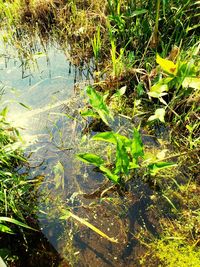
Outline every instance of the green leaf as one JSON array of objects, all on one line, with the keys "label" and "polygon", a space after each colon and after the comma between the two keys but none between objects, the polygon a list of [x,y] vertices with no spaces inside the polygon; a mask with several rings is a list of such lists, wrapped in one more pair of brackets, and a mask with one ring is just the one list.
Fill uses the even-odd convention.
[{"label": "green leaf", "polygon": [[61,162],[59,160],[58,162],[53,168],[54,176],[55,174],[54,180],[56,189],[58,189],[60,186],[64,191],[64,184],[65,186],[64,177],[64,168]]},{"label": "green leaf", "polygon": [[89,98],[89,101],[93,109],[98,113],[100,117],[104,122],[105,124],[109,125],[108,119],[109,121],[109,119],[114,120],[114,119],[108,108],[108,106],[106,105],[102,96],[96,92],[97,91],[90,86],[87,86],[86,89],[87,94]]},{"label": "green leaf", "polygon": [[139,168],[139,166],[136,162],[136,161],[135,157],[132,161],[132,162],[129,163],[129,169],[135,169]]},{"label": "green leaf", "polygon": [[111,132],[104,132],[97,134],[91,138],[93,139],[91,140],[99,141],[103,141],[112,143],[116,145],[117,145],[117,139],[120,139],[126,146],[130,145],[131,141],[128,138],[117,133]]},{"label": "green leaf", "polygon": [[151,175],[155,175],[161,170],[166,169],[164,168],[169,168],[177,166],[177,164],[173,162],[156,162],[158,163],[153,163],[148,165],[149,170],[150,170]]},{"label": "green leaf", "polygon": [[117,184],[119,183],[120,177],[117,175],[113,173],[107,168],[105,166],[101,165],[100,168],[101,171],[104,172],[108,179],[109,179],[113,182]]},{"label": "green leaf", "polygon": [[194,88],[195,89],[200,90],[200,78],[188,77],[187,76],[184,80],[183,79],[182,86],[187,88],[188,87]]},{"label": "green leaf", "polygon": [[123,86],[123,87],[118,90],[117,90],[115,94],[113,94],[111,98],[118,97],[120,97],[124,95],[126,91],[127,87],[128,86]]},{"label": "green leaf", "polygon": [[163,84],[163,81],[162,80],[160,81],[151,87],[150,92],[148,92],[148,95],[155,98],[159,98],[167,94],[166,92],[168,91],[168,86],[167,84]]},{"label": "green leaf", "polygon": [[1,116],[5,118],[7,115],[8,111],[8,107],[7,107],[3,108],[3,109],[0,113]]},{"label": "green leaf", "polygon": [[14,234],[14,233],[11,228],[10,228],[5,225],[0,223],[0,232],[9,233],[10,234]]},{"label": "green leaf", "polygon": [[163,108],[158,108],[160,109],[156,109],[155,114],[149,117],[148,121],[156,120],[157,119],[164,123],[165,121],[164,117],[165,115],[165,109]]},{"label": "green leaf", "polygon": [[164,71],[170,74],[176,75],[178,70],[178,68],[177,64],[174,64],[173,61],[172,61],[165,59],[161,58],[157,53],[156,57],[156,61],[161,67]]},{"label": "green leaf", "polygon": [[125,147],[120,139],[118,139],[117,142],[116,155],[115,174],[122,173],[126,174],[127,175],[129,171],[129,157],[128,155]]},{"label": "green leaf", "polygon": [[86,109],[88,110],[81,111],[81,116],[86,117],[98,117],[98,114],[92,110],[90,109]]},{"label": "green leaf", "polygon": [[18,226],[19,226],[32,230],[37,231],[37,230],[31,227],[26,224],[19,221],[15,219],[7,217],[0,217],[0,222],[9,222],[14,224]]},{"label": "green leaf", "polygon": [[133,130],[133,137],[131,147],[131,151],[132,157],[136,159],[136,163],[137,163],[138,157],[139,157],[144,155],[143,146],[143,145],[139,131],[135,128]]},{"label": "green leaf", "polygon": [[134,17],[139,15],[147,13],[148,10],[146,9],[137,9],[133,11],[130,17]]},{"label": "green leaf", "polygon": [[92,164],[98,167],[104,163],[104,160],[100,157],[94,154],[90,153],[81,153],[77,155],[78,159],[86,163]]}]

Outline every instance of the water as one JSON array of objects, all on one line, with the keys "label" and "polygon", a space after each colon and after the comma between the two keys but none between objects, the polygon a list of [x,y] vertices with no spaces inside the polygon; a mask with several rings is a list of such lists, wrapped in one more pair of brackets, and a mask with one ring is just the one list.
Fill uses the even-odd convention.
[{"label": "water", "polygon": [[[49,46],[46,56],[42,51],[36,51],[36,62],[26,61],[22,63],[18,58],[17,53],[10,47],[5,48],[1,43],[0,80],[1,86],[4,92],[2,99],[3,105],[9,107],[9,119],[13,125],[18,127],[22,136],[25,141],[26,153],[29,159],[30,168],[23,167],[18,171],[24,173],[28,172],[28,179],[41,179],[42,183],[38,190],[38,221],[42,231],[64,260],[74,266],[137,266],[137,260],[143,249],[135,235],[138,230],[147,229],[154,234],[155,230],[147,215],[147,211],[151,201],[149,197],[151,190],[137,179],[131,185],[131,190],[121,196],[118,192],[109,192],[101,199],[90,194],[99,188],[104,181],[102,174],[97,173],[92,168],[83,166],[75,157],[81,146],[85,149],[90,148],[87,143],[82,143],[82,131],[84,124],[79,115],[79,109],[82,104],[74,89],[78,85],[82,87],[89,82],[85,78],[85,72],[79,73],[75,67],[71,67],[70,63],[66,59],[65,53],[56,46]],[[95,233],[85,226],[71,219],[67,220],[59,219],[63,210],[69,208],[78,216],[87,220],[109,236],[118,239],[118,243],[114,244]],[[67,116],[60,114],[64,112]]]}]

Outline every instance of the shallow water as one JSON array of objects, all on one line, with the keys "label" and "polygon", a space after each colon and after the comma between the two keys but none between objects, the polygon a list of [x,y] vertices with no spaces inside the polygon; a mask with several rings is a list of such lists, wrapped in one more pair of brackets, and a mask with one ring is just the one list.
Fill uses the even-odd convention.
[{"label": "shallow water", "polygon": [[[80,147],[87,148],[87,142],[82,143],[82,128],[84,124],[79,117],[79,108],[82,104],[74,89],[78,83],[80,87],[87,83],[84,72],[77,74],[77,69],[71,66],[64,53],[55,46],[49,46],[46,56],[43,51],[33,64],[29,61],[26,68],[18,58],[17,53],[10,47],[5,48],[1,43],[0,76],[1,86],[4,92],[2,99],[3,103],[10,108],[9,115],[9,120],[20,129],[21,135],[25,141],[26,153],[29,159],[30,168],[20,168],[19,173],[28,172],[29,179],[40,177],[42,181],[41,185],[38,189],[38,221],[42,231],[64,260],[61,266],[67,266],[68,262],[72,266],[137,266],[139,257],[144,249],[135,236],[137,232],[146,229],[155,235],[154,222],[148,216],[148,208],[151,204],[151,189],[136,178],[130,185],[129,191],[120,195],[118,192],[108,192],[103,198],[93,197],[89,194],[99,188],[104,180],[103,176],[92,169],[81,164],[75,156]],[[85,226],[77,223],[73,220],[60,220],[61,212],[60,207],[65,208],[71,207],[72,211],[81,218],[84,218],[111,237],[118,239],[118,243],[114,244],[98,235]],[[117,120],[117,126],[126,129],[130,122]],[[63,112],[71,116],[62,115]]]}]

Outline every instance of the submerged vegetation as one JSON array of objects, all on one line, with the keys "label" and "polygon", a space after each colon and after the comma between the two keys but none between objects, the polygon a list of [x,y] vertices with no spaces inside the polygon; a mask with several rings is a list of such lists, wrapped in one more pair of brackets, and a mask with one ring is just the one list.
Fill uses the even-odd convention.
[{"label": "submerged vegetation", "polygon": [[[23,136],[6,121],[7,108],[2,108],[0,116],[0,231],[5,245],[6,235],[16,232],[21,233],[23,242],[27,244],[28,233],[39,229],[36,216],[37,208],[36,198],[40,196],[45,204],[47,209],[41,213],[55,221],[59,218],[67,240],[62,257],[68,259],[70,266],[77,266],[88,260],[89,266],[94,263],[86,251],[86,242],[91,251],[94,244],[89,242],[89,234],[85,232],[81,233],[77,228],[88,227],[108,242],[114,243],[110,251],[118,253],[114,263],[105,257],[105,266],[169,266],[196,267],[200,266],[200,179],[199,175],[200,167],[200,57],[199,22],[200,2],[186,0],[168,1],[104,0],[72,0],[68,1],[60,0],[23,0],[4,1],[0,0],[0,21],[2,41],[5,47],[12,45],[16,50],[25,69],[37,65],[36,58],[48,53],[48,45],[56,43],[65,52],[67,59],[81,71],[87,70],[87,77],[92,77],[92,82],[83,90],[76,85],[80,103],[62,113],[50,113],[71,120],[81,132],[75,149],[67,148],[62,144],[61,152],[73,150],[73,162],[75,170],[69,176],[75,173],[74,185],[68,185],[68,192],[65,184],[67,168],[61,159],[53,168],[53,179],[43,183],[41,177],[29,180],[26,173],[21,175],[18,167],[28,165],[21,148]],[[53,203],[54,212],[49,195],[52,188],[56,190]],[[64,137],[57,121],[53,125],[57,129],[59,138]],[[6,247],[0,247],[0,256],[9,263],[8,257],[2,252]],[[76,251],[76,244],[80,242],[85,249]],[[103,184],[99,185],[98,179],[90,179],[97,174]],[[94,166],[85,167],[79,160]],[[52,129],[50,138],[52,142],[55,129]],[[100,250],[99,255],[103,255],[105,250],[97,246]],[[43,190],[38,190],[38,183],[43,185]],[[79,188],[72,193],[72,188]],[[91,241],[98,243],[98,238]],[[106,217],[101,220],[103,212]],[[79,179],[84,181],[84,187]],[[38,52],[38,38],[40,43]],[[26,104],[19,103],[27,108]],[[97,261],[95,265],[101,264]]]}]

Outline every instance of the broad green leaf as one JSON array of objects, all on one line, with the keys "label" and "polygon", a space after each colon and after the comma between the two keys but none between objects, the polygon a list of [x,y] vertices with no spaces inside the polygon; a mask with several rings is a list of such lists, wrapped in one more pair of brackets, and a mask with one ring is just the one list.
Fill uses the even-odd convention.
[{"label": "broad green leaf", "polygon": [[156,162],[158,163],[153,163],[148,165],[149,170],[150,170],[151,175],[155,175],[161,170],[166,169],[164,168],[169,168],[177,166],[177,164],[173,162]]},{"label": "broad green leaf", "polygon": [[113,182],[117,184],[119,183],[120,177],[117,175],[113,173],[107,168],[105,166],[101,165],[100,168],[101,171],[104,172],[108,179],[109,179]]},{"label": "broad green leaf", "polygon": [[14,234],[14,233],[11,228],[10,228],[5,225],[0,223],[0,232],[9,233],[10,234]]},{"label": "broad green leaf", "polygon": [[15,219],[7,217],[0,217],[0,223],[3,222],[9,222],[14,224],[18,226],[19,226],[32,230],[37,231],[37,230],[31,227],[26,224],[19,221]]},{"label": "broad green leaf", "polygon": [[168,86],[167,84],[163,84],[162,80],[160,81],[151,87],[150,92],[148,92],[148,95],[155,98],[159,98],[167,94],[166,92],[168,91]]},{"label": "broad green leaf", "polygon": [[64,168],[61,162],[59,160],[58,162],[53,168],[54,176],[55,174],[54,180],[56,189],[58,189],[60,186],[64,191],[64,184],[65,186],[64,177]]},{"label": "broad green leaf", "polygon": [[174,74],[172,75],[176,76],[178,69],[178,65],[173,63],[174,62],[166,59],[161,58],[157,53],[156,57],[156,61],[161,67],[164,71],[170,74]]},{"label": "broad green leaf", "polygon": [[135,169],[139,168],[139,166],[136,162],[136,161],[135,157],[132,161],[132,162],[129,163],[129,169]]},{"label": "broad green leaf", "polygon": [[184,80],[183,79],[182,86],[187,88],[188,87],[194,88],[195,89],[200,90],[200,78],[188,77],[187,76]]},{"label": "broad green leaf", "polygon": [[155,114],[149,117],[148,121],[156,120],[157,119],[164,123],[165,121],[164,117],[165,115],[165,109],[163,108],[158,108],[160,109],[156,109]]},{"label": "broad green leaf", "polygon": [[89,101],[93,109],[98,113],[100,117],[107,125],[109,124],[108,119],[114,120],[114,119],[108,108],[108,106],[106,105],[102,96],[96,92],[97,91],[90,86],[87,86],[86,89],[87,94],[89,98]]},{"label": "broad green leaf", "polygon": [[104,163],[104,160],[100,157],[94,154],[90,153],[81,153],[77,155],[78,159],[86,163],[92,164],[98,167]]},{"label": "broad green leaf", "polygon": [[120,139],[117,139],[116,155],[115,174],[121,173],[128,174],[129,170],[129,157],[128,155],[125,147]]},{"label": "broad green leaf", "polygon": [[136,163],[137,163],[138,157],[139,157],[144,155],[143,146],[143,145],[139,131],[135,128],[133,130],[133,137],[131,147],[131,151],[132,157],[136,159]]},{"label": "broad green leaf", "polygon": [[109,142],[114,144],[117,145],[117,139],[120,139],[126,146],[130,145],[131,141],[128,138],[117,133],[111,132],[103,132],[98,134],[97,134],[91,138],[93,139],[91,140],[102,141]]},{"label": "broad green leaf", "polygon": [[85,110],[81,111],[81,116],[90,117],[98,117],[98,114],[92,110],[90,109]]}]

